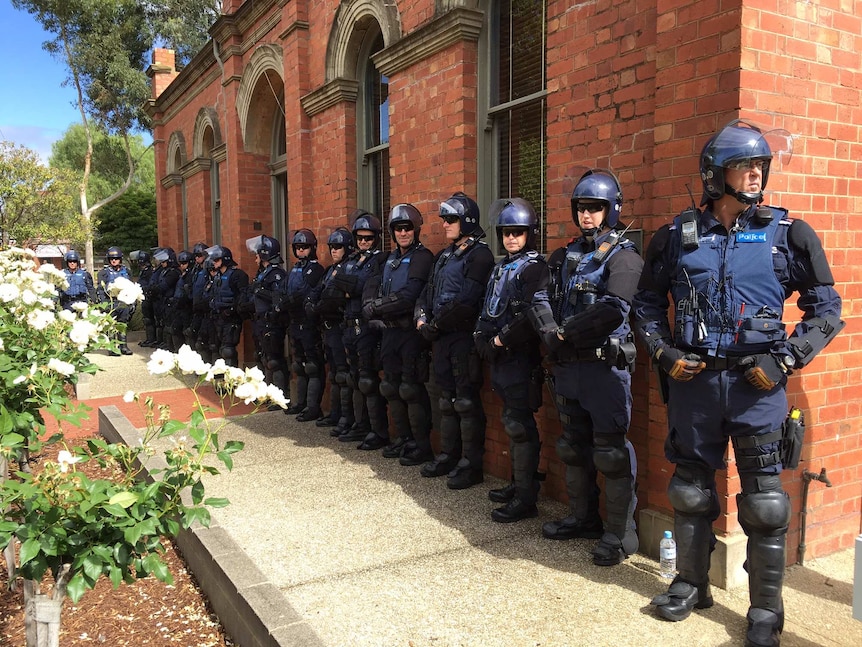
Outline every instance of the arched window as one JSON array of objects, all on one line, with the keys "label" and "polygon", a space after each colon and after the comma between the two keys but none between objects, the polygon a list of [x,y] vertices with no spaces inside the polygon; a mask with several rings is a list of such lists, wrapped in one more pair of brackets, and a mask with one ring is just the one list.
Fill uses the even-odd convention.
[{"label": "arched window", "polygon": [[480,169],[481,174],[480,198],[485,206],[500,197],[520,197],[529,201],[535,209],[541,223],[539,249],[545,251],[546,147],[546,61],[546,1],[524,0],[487,1],[487,20],[482,38],[483,61],[480,70],[480,82],[487,91],[481,94],[480,114],[484,112],[485,135],[480,142]]},{"label": "arched window", "polygon": [[379,217],[383,223],[390,209],[389,170],[389,112],[388,79],[378,71],[371,59],[372,55],[384,48],[384,39],[375,21],[375,29],[370,29],[362,45],[357,73],[357,78],[361,83],[357,104],[357,130],[359,194],[359,205]]}]

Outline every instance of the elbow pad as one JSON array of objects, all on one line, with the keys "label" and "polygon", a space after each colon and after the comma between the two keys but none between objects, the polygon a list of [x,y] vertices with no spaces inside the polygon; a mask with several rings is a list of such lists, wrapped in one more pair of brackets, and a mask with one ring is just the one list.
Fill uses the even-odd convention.
[{"label": "elbow pad", "polygon": [[846,324],[839,317],[828,316],[826,317],[815,317],[801,322],[786,343],[796,360],[796,367],[800,368],[805,366],[839,334]]},{"label": "elbow pad", "polygon": [[534,305],[527,311],[527,316],[532,324],[537,333],[541,335],[545,333],[552,332],[556,333],[557,325],[550,307],[543,303]]}]

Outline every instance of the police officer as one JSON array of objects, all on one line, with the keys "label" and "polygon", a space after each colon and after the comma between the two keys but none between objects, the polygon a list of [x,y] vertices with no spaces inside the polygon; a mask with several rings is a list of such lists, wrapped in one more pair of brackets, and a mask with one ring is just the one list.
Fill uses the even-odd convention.
[{"label": "police officer", "polygon": [[[582,235],[551,255],[552,301],[559,328],[544,334],[553,367],[557,405],[563,432],[557,443],[558,454],[566,467],[566,480],[571,516],[543,525],[543,535],[549,539],[600,538],[592,551],[595,565],[614,566],[638,550],[638,540],[634,523],[636,462],[635,451],[626,437],[630,422],[632,405],[630,372],[634,369],[635,347],[628,316],[643,264],[636,246],[617,231],[623,198],[617,178],[609,170],[591,169],[581,176],[571,196],[572,218]],[[607,523],[604,528],[598,513],[597,470],[604,474]]]},{"label": "police officer", "polygon": [[355,423],[353,405],[353,391],[350,385],[347,353],[344,344],[344,311],[347,299],[344,292],[336,287],[333,278],[343,271],[344,263],[354,250],[353,234],[346,228],[340,226],[329,235],[327,242],[332,263],[327,269],[323,278],[311,293],[306,302],[306,313],[310,321],[322,327],[325,356],[329,371],[330,389],[330,412],[315,424],[321,427],[332,427],[331,436],[336,437],[348,430]]},{"label": "police officer", "polygon": [[[778,646],[783,625],[782,587],[785,564],[785,539],[792,508],[781,483],[781,429],[788,407],[785,389],[788,374],[807,365],[841,330],[841,301],[819,239],[809,224],[789,217],[786,210],[761,204],[775,158],[789,159],[792,140],[786,131],[765,131],[744,120],[731,121],[707,141],[700,155],[703,211],[692,206],[656,232],[647,251],[645,265],[634,304],[637,329],[666,381],[669,434],[664,450],[675,468],[667,493],[674,510],[679,573],[666,592],[651,601],[660,617],[673,621],[685,620],[693,609],[712,606],[708,577],[710,557],[715,541],[711,525],[720,513],[714,471],[723,468],[728,437],[733,444],[741,485],[737,501],[740,524],[748,537],[746,568],[749,576],[750,605],[745,645]],[[800,295],[797,303],[804,315],[788,337],[782,320],[785,299],[795,290]],[[673,330],[669,325],[667,310],[672,300],[675,312]]]},{"label": "police officer", "polygon": [[[123,254],[119,247],[113,246],[108,248],[106,255],[107,265],[98,272],[96,282],[97,298],[100,303],[108,304],[111,316],[119,323],[129,325],[133,312],[133,307],[112,298],[107,292],[108,286],[120,277],[131,280],[129,271],[123,264]],[[131,355],[132,351],[128,348],[126,341],[126,332],[117,334],[117,340],[119,344],[119,353],[111,351],[111,355],[116,356],[120,353],[124,355]]]},{"label": "police officer", "polygon": [[536,503],[539,489],[540,438],[534,415],[542,403],[542,381],[540,339],[533,325],[542,318],[548,326],[552,318],[547,296],[548,272],[545,260],[535,249],[538,230],[538,219],[532,206],[525,200],[518,198],[495,200],[490,209],[489,216],[495,224],[499,245],[507,255],[494,267],[485,293],[483,307],[475,330],[475,345],[481,357],[490,363],[492,388],[503,401],[502,423],[509,438],[512,463],[512,481],[509,486],[489,491],[489,499],[504,505],[492,511],[491,519],[502,524],[538,516]]},{"label": "police officer", "polygon": [[[417,465],[433,458],[430,440],[431,412],[430,400],[425,385],[428,375],[428,358],[425,350],[426,344],[414,327],[413,315],[417,300],[426,284],[434,256],[420,241],[422,218],[417,208],[408,203],[394,205],[390,212],[389,228],[395,247],[389,254],[376,281],[376,289],[363,308],[363,317],[367,320],[382,321],[385,327],[381,333],[380,360],[384,375],[379,387],[380,394],[387,400],[398,438],[402,442],[412,439],[416,445],[402,452],[400,459],[401,465]],[[390,444],[388,431],[373,428],[358,449],[369,450],[379,449]]]},{"label": "police officer", "polygon": [[141,308],[145,335],[145,339],[139,342],[139,346],[146,347],[154,347],[157,343],[155,329],[155,322],[153,309],[154,303],[150,291],[150,284],[154,271],[151,262],[151,253],[143,250],[136,250],[130,253],[130,259],[138,265],[138,283],[144,295],[145,299],[141,304]]},{"label": "police officer", "polygon": [[472,335],[482,304],[486,285],[494,264],[494,255],[482,239],[486,233],[479,226],[480,212],[477,203],[460,191],[440,204],[440,216],[448,245],[437,254],[429,281],[417,304],[416,325],[420,334],[431,343],[435,383],[442,391],[439,399],[441,452],[432,461],[422,466],[420,473],[426,477],[449,475],[447,483],[451,489],[462,489],[474,484],[480,474],[483,460],[486,419],[480,396],[483,375],[481,364],[474,345]]},{"label": "police officer", "polygon": [[227,365],[238,367],[238,347],[242,330],[242,319],[237,309],[249,282],[248,276],[236,263],[229,248],[221,245],[214,245],[206,250],[209,258],[213,262],[214,274],[211,290],[210,310],[213,323],[213,341],[210,346],[214,354],[223,359]]},{"label": "police officer", "polygon": [[[268,381],[286,393],[289,386],[289,375],[284,352],[285,330],[284,322],[276,310],[277,301],[287,279],[287,274],[281,266],[280,245],[278,239],[265,235],[260,235],[246,240],[246,248],[257,257],[258,270],[254,279],[249,286],[249,293],[251,297],[253,337],[260,365]],[[272,411],[280,407],[271,405]]]},{"label": "police officer", "polygon": [[77,251],[70,250],[65,253],[64,258],[65,267],[63,273],[68,283],[67,288],[60,293],[60,303],[62,308],[70,309],[75,302],[95,302],[96,296],[94,282],[91,274],[80,266],[80,257]]},{"label": "police officer", "polygon": [[167,327],[166,331],[171,352],[177,352],[185,341],[184,330],[190,325],[192,317],[192,304],[191,295],[193,274],[193,256],[191,252],[184,250],[177,255],[177,261],[180,276],[174,288],[173,294],[168,301],[167,314]]},{"label": "police officer", "polygon": [[164,247],[159,249],[153,254],[153,258],[158,264],[149,283],[150,299],[153,303],[153,310],[155,326],[156,340],[155,347],[170,350],[172,345],[169,336],[169,302],[172,297],[180,275],[175,251],[169,247]]},{"label": "police officer", "polygon": [[211,363],[212,359],[209,349],[209,345],[202,334],[205,327],[204,323],[209,320],[210,307],[205,297],[207,287],[211,281],[211,277],[205,266],[205,262],[208,258],[207,251],[208,245],[203,242],[197,242],[192,250],[194,264],[190,271],[191,319],[188,326],[183,330],[185,341],[191,348],[196,350],[204,360]]},{"label": "police officer", "polygon": [[281,309],[289,318],[289,336],[292,354],[292,369],[295,375],[295,396],[290,407],[284,410],[286,414],[295,415],[299,422],[315,421],[322,416],[321,404],[325,366],[320,333],[312,322],[307,320],[305,302],[312,289],[319,283],[326,270],[317,260],[317,237],[308,229],[299,229],[293,235],[291,245],[296,261],[283,285],[283,299]]},{"label": "police officer", "polygon": [[[344,326],[344,343],[347,354],[350,373],[349,385],[353,391],[354,424],[337,437],[340,442],[363,441],[371,431],[382,437],[388,437],[388,419],[385,402],[379,391],[380,330],[373,328],[362,315],[363,293],[370,280],[382,273],[382,264],[387,256],[380,252],[381,224],[377,217],[362,210],[355,210],[350,218],[356,250],[344,263],[343,270],[333,275],[333,285],[344,293],[346,298]],[[383,455],[389,457],[398,457],[402,448],[384,448]]]}]

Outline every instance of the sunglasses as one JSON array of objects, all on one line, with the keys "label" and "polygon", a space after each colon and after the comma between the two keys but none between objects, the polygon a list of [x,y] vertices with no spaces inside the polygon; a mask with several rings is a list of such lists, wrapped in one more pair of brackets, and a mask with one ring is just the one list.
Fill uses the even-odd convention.
[{"label": "sunglasses", "polygon": [[412,231],[414,228],[412,224],[397,224],[393,226],[393,231],[400,232]]},{"label": "sunglasses", "polygon": [[576,209],[579,212],[587,212],[592,214],[600,212],[604,209],[604,204],[600,203],[578,203]]},{"label": "sunglasses", "polygon": [[333,251],[343,250],[345,246],[342,244],[329,244],[329,248],[332,252]]},{"label": "sunglasses", "polygon": [[746,171],[750,169],[754,170],[755,169],[761,171],[768,166],[768,161],[758,159],[756,160],[742,160],[728,163],[726,168],[739,171]]},{"label": "sunglasses", "polygon": [[440,216],[445,223],[450,224],[454,224],[460,222],[460,217],[455,214],[448,214],[444,215],[442,214]]},{"label": "sunglasses", "polygon": [[356,240],[359,241],[363,241],[370,242],[375,240],[376,239],[376,235],[363,235],[357,234],[356,236]]},{"label": "sunglasses", "polygon": [[307,244],[294,244],[294,248],[297,250],[307,250],[311,248],[311,245]]},{"label": "sunglasses", "polygon": [[525,236],[527,232],[527,228],[513,227],[503,227],[502,230],[502,237],[516,237]]}]

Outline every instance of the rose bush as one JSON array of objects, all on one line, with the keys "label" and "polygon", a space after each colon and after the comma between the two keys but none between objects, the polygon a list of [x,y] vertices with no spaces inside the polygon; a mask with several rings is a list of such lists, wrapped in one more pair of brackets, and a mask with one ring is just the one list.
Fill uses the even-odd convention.
[{"label": "rose bush", "polygon": [[[66,593],[75,602],[102,577],[109,577],[115,587],[150,574],[165,582],[173,581],[161,557],[164,538],[172,538],[195,522],[209,524],[209,508],[227,505],[226,499],[206,498],[202,478],[233,467],[232,455],[242,449],[242,443],[222,440],[219,435],[231,407],[240,401],[258,406],[288,406],[281,390],[265,383],[261,370],[229,367],[222,360],[210,365],[186,345],[176,354],[161,350],[154,351],[147,367],[153,374],[180,374],[189,382],[197,402],[188,421],[172,420],[170,409],[131,392],[125,398],[144,407],[146,426],[139,444],[133,447],[92,438],[82,447],[65,446],[55,462],[46,462],[36,476],[24,468],[27,448],[38,447],[45,430],[44,411],[56,418],[61,432],[47,442],[64,442],[62,431],[64,423],[79,423],[87,408],[73,404],[69,389],[81,374],[98,370],[84,352],[100,348],[114,349],[117,324],[101,310],[82,305],[73,311],[57,311],[55,295],[66,279],[52,268],[33,269],[33,257],[25,250],[0,251],[0,457],[18,460],[23,468],[0,484],[0,548],[21,541],[17,564],[25,581],[25,623],[28,627],[28,646],[35,643],[43,622],[52,644],[58,644],[59,630],[36,613],[51,603],[59,607]],[[201,386],[214,385],[221,396],[221,417],[212,420],[198,395]],[[106,473],[105,478],[91,479],[76,467],[86,461],[95,461]],[[120,285],[115,298],[139,299],[139,291]],[[52,598],[38,592],[50,574],[54,585]],[[159,444],[167,444],[158,466],[151,466]],[[26,603],[35,596],[43,599],[39,605]],[[145,466],[153,479],[140,478]],[[59,619],[59,609],[47,615]]]}]

